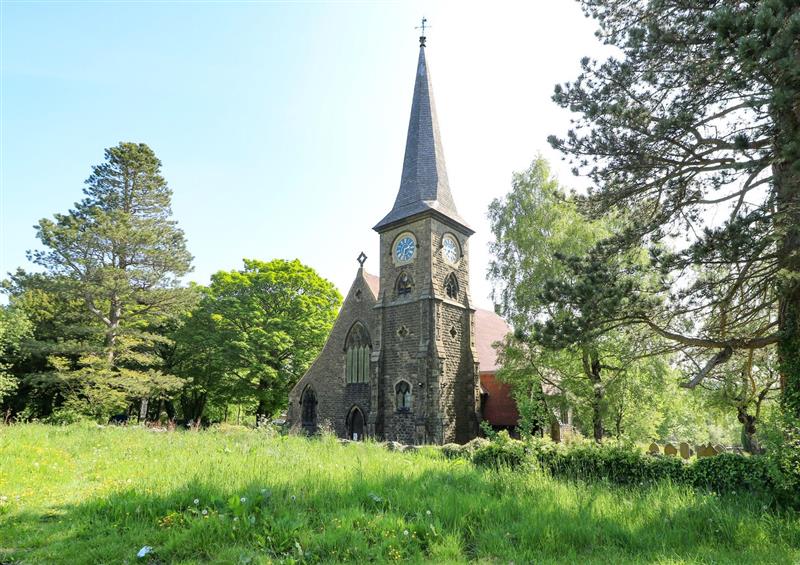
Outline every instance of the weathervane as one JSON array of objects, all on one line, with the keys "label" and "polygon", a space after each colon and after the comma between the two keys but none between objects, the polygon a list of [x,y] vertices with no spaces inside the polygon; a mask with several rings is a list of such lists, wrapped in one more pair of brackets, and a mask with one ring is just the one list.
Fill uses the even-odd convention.
[{"label": "weathervane", "polygon": [[426,28],[433,27],[427,25],[427,19],[423,16],[421,22],[421,26],[414,27],[421,30],[421,36],[419,37],[420,45],[421,47],[425,47],[426,37],[425,32]]},{"label": "weathervane", "polygon": [[359,255],[357,259],[358,262],[363,269],[364,262],[365,262],[367,258],[366,254],[362,251]]}]

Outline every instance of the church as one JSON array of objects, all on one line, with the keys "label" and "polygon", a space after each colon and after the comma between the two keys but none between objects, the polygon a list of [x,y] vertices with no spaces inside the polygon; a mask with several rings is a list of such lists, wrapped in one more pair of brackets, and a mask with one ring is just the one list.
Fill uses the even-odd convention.
[{"label": "church", "polygon": [[407,444],[466,442],[478,436],[481,419],[498,428],[515,426],[519,415],[507,387],[495,380],[497,361],[493,343],[502,340],[510,330],[504,320],[492,312],[472,307],[469,286],[469,237],[475,232],[459,214],[448,181],[426,55],[425,36],[420,37],[420,48],[400,185],[393,207],[374,227],[380,238],[379,277],[364,271],[365,254],[359,255],[359,268],[328,339],[316,361],[290,392],[287,416],[289,426],[312,434],[323,427],[332,428],[339,437],[358,440],[368,437]]}]

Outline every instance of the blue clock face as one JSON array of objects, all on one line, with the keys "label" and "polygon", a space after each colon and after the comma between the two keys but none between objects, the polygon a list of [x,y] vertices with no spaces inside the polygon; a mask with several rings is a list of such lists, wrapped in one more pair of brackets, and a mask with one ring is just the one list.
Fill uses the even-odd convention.
[{"label": "blue clock face", "polygon": [[403,262],[410,261],[414,256],[416,245],[414,239],[410,236],[407,235],[402,237],[396,242],[395,249],[395,256],[397,260]]},{"label": "blue clock face", "polygon": [[458,245],[453,237],[446,235],[443,240],[443,248],[444,256],[449,263],[454,263],[458,260],[459,254]]}]

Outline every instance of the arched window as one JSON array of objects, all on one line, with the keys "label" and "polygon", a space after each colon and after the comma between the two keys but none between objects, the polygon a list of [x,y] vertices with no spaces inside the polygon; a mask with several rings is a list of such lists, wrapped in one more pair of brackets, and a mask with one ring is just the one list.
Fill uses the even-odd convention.
[{"label": "arched window", "polygon": [[360,322],[356,322],[351,329],[346,340],[346,383],[366,383],[369,379],[369,373],[371,349],[371,341],[366,328]]},{"label": "arched window", "polygon": [[455,273],[451,273],[446,277],[444,285],[445,292],[448,297],[452,299],[458,299],[458,282]]},{"label": "arched window", "polygon": [[407,273],[403,272],[397,279],[396,290],[398,296],[410,295],[413,287],[413,282],[411,278]]},{"label": "arched window", "polygon": [[301,399],[302,417],[302,424],[304,428],[312,429],[316,427],[316,411],[317,401],[315,392],[312,387],[309,386],[304,389]]},{"label": "arched window", "polygon": [[409,383],[405,381],[400,381],[395,386],[395,395],[396,407],[398,411],[409,411],[411,408],[411,387]]}]

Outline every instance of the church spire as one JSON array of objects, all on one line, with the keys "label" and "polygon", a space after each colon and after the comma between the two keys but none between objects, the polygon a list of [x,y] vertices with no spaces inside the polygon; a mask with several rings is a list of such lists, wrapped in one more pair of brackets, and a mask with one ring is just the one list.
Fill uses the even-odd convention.
[{"label": "church spire", "polygon": [[473,231],[458,214],[449,186],[435,108],[431,80],[425,56],[425,38],[424,29],[420,38],[420,49],[403,165],[400,187],[393,208],[373,229],[380,232],[405,219],[427,212],[431,212],[456,223],[471,234]]}]

